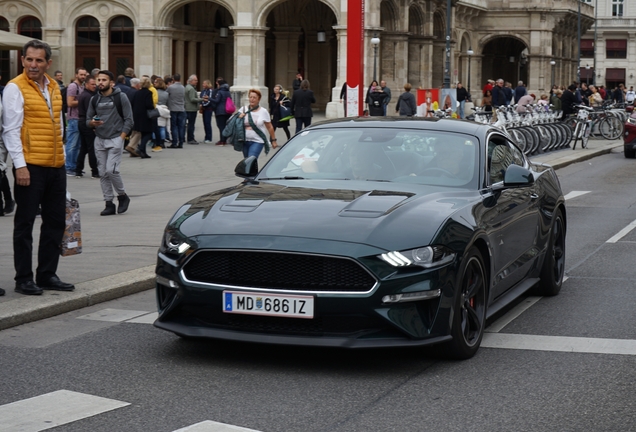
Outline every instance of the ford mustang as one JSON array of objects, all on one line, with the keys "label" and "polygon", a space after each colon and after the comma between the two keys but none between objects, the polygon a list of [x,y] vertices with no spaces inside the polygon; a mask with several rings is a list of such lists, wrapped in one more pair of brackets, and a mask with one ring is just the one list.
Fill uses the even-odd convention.
[{"label": "ford mustang", "polygon": [[241,161],[234,172],[243,179],[242,184],[195,198],[178,209],[166,227],[156,266],[156,291],[159,313],[155,326],[183,337],[202,337],[259,343],[343,347],[351,348],[433,345],[450,358],[467,359],[477,353],[488,319],[531,289],[538,295],[554,296],[560,291],[564,274],[566,223],[565,202],[557,176],[550,166],[531,163],[503,131],[491,126],[450,119],[358,118],[329,121],[311,126],[294,136],[259,171],[255,157]]}]

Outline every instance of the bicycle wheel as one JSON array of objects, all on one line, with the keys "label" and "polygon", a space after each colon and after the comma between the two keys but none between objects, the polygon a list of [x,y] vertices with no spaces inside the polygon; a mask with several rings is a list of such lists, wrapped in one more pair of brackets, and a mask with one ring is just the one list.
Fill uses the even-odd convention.
[{"label": "bicycle wheel", "polygon": [[539,144],[538,148],[543,152],[547,151],[550,147],[552,143],[552,137],[547,128],[541,125],[538,125],[534,128],[537,133],[539,137]]},{"label": "bicycle wheel", "polygon": [[559,123],[559,126],[564,134],[564,138],[563,142],[560,147],[560,148],[564,148],[568,147],[572,139],[573,132],[571,128],[563,123]]},{"label": "bicycle wheel", "polygon": [[621,122],[619,118],[615,117],[605,117],[601,122],[599,126],[600,132],[604,139],[611,140],[616,140],[622,135],[624,126]]},{"label": "bicycle wheel", "polygon": [[581,137],[581,142],[582,148],[587,148],[588,140],[590,135],[591,129],[591,123],[588,121],[583,124],[583,127]]},{"label": "bicycle wheel", "polygon": [[511,136],[519,148],[524,154],[529,155],[527,152],[528,147],[527,145],[525,136],[519,130],[515,129],[510,129],[509,132]]}]

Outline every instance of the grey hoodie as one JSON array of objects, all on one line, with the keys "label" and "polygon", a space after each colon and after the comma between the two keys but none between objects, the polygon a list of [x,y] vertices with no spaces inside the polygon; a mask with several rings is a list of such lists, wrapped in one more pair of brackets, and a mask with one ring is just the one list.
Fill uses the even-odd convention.
[{"label": "grey hoodie", "polygon": [[[130,102],[127,97],[123,94],[119,88],[113,88],[113,92],[108,96],[104,96],[98,92],[91,100],[88,107],[86,121],[87,127],[91,127],[89,123],[96,114],[104,124],[94,129],[97,136],[103,139],[112,139],[124,132],[128,135],[131,131],[134,124]],[[119,93],[124,118],[122,119],[119,114],[113,99],[116,93]],[[95,106],[93,100],[96,101]],[[96,111],[93,107],[96,106]]]}]

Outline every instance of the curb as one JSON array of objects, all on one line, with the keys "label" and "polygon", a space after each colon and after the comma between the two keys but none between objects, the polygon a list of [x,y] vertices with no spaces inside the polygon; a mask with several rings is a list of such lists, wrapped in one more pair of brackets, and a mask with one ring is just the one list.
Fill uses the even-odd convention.
[{"label": "curb", "polygon": [[12,327],[47,318],[93,305],[150,289],[155,288],[155,277],[153,265],[78,284],[73,292],[46,291],[40,296],[25,296],[8,302],[0,303],[0,331]]},{"label": "curb", "polygon": [[549,165],[556,170],[572,164],[588,160],[601,155],[611,153],[614,148],[624,147],[622,142],[619,144],[613,144],[595,149],[587,149],[579,151],[575,150],[569,155],[565,155],[559,158],[556,158],[550,161],[541,160],[541,155],[536,158],[531,158],[531,161],[535,163],[544,163]]}]

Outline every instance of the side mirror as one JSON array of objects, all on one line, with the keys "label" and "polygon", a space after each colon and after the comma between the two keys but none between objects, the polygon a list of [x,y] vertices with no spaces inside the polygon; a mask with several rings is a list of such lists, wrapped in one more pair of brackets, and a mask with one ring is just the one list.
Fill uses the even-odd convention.
[{"label": "side mirror", "polygon": [[243,160],[238,163],[235,169],[235,174],[239,177],[246,178],[250,178],[255,177],[258,173],[258,166],[257,159],[255,156],[251,156]]},{"label": "side mirror", "polygon": [[511,164],[507,169],[504,176],[504,187],[519,187],[528,186],[534,183],[534,177],[533,173],[529,170],[525,168],[518,165]]}]

